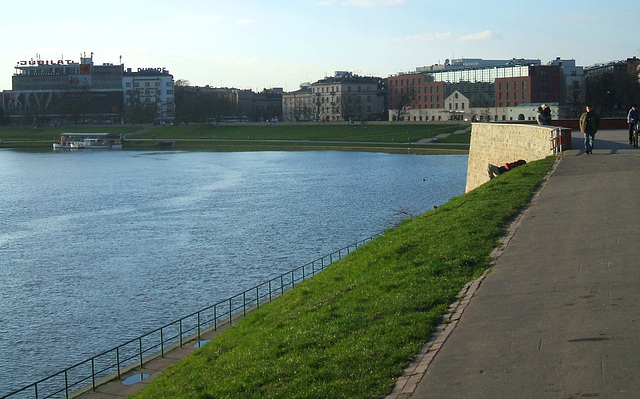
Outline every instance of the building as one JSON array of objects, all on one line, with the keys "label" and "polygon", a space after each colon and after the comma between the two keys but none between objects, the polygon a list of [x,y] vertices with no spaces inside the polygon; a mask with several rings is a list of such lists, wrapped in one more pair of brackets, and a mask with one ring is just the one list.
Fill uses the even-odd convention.
[{"label": "building", "polygon": [[[451,61],[446,60],[444,65],[417,68],[415,73],[403,73],[389,77],[389,97],[390,109],[389,120],[432,121],[457,120],[502,121],[511,120],[515,108],[524,103],[529,104],[553,103],[560,104],[578,101],[583,98],[584,84],[581,67],[575,67],[575,61],[557,59],[544,66],[539,60],[519,59],[501,60],[460,59]],[[425,97],[425,89],[430,91],[439,89],[443,96],[430,104]],[[456,101],[456,96],[464,101]]]},{"label": "building", "polygon": [[283,93],[282,100],[283,120],[287,122],[307,122],[317,120],[319,116],[315,112],[317,108],[313,100],[314,97],[311,88],[310,83],[302,83],[300,89],[292,92]]},{"label": "building", "polygon": [[[350,72],[339,71],[332,77],[326,77],[311,84],[311,89],[313,112],[313,120],[324,122],[336,122],[345,121],[349,122],[379,120],[384,117],[386,92],[384,79],[376,77],[365,77],[356,75]],[[295,114],[295,110],[288,109],[282,111],[290,115]]]},{"label": "building", "polygon": [[131,68],[127,68],[122,76],[121,83],[121,89],[123,93],[123,101],[126,119],[129,121],[136,118],[135,111],[148,110],[153,121],[169,123],[175,121],[175,96],[173,76],[164,68],[140,68],[134,72]]},{"label": "building", "polygon": [[272,88],[268,89],[264,88],[262,92],[254,93],[253,98],[253,118],[257,121],[277,121],[282,120],[283,112],[282,106],[284,90],[281,88]]},{"label": "building", "polygon": [[125,72],[123,65],[107,64],[95,65],[92,53],[90,57],[81,57],[79,62],[67,59],[53,60],[36,59],[18,61],[12,79],[12,89],[3,92],[2,108],[13,124],[68,123],[83,123],[87,122],[110,123],[125,123],[130,116],[131,111],[139,105],[150,111],[150,119],[157,121],[171,121],[174,117],[173,77],[164,69],[138,69],[136,73],[129,69]]},{"label": "building", "polygon": [[388,77],[388,96],[390,120],[436,121],[448,120],[444,114],[445,94],[444,86],[444,82],[434,82],[428,79],[428,75],[424,73],[407,73]]}]

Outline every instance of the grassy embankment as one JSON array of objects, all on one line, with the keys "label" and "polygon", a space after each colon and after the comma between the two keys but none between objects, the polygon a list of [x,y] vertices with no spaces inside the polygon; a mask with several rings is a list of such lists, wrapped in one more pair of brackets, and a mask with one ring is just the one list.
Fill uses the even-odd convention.
[{"label": "grassy embankment", "polygon": [[[228,124],[224,125],[198,124],[144,128],[140,126],[72,126],[40,129],[26,128],[22,130],[6,128],[0,129],[0,148],[25,148],[49,150],[53,142],[58,141],[61,132],[109,132],[116,138],[121,134],[125,135],[124,149],[139,150],[172,149],[176,150],[213,151],[315,150],[344,150],[416,153],[467,153],[470,138],[469,125],[447,124],[413,124],[378,123],[365,125],[327,124]],[[430,143],[430,138],[439,136],[437,145]],[[451,134],[466,129],[463,134]]]},{"label": "grassy embankment", "polygon": [[438,208],[406,221],[281,297],[251,314],[189,357],[173,366],[133,398],[156,398],[364,398],[381,397],[390,391],[403,370],[430,336],[446,309],[466,283],[482,274],[490,265],[490,254],[504,233],[505,226],[525,207],[533,191],[544,179],[556,158],[549,158],[529,163],[497,178],[469,193],[455,198]]}]

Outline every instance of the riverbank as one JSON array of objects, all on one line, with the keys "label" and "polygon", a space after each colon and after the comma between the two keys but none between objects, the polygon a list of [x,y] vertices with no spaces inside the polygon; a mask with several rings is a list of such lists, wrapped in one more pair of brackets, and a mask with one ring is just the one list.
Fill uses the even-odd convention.
[{"label": "riverbank", "polygon": [[406,366],[429,338],[449,305],[466,283],[481,275],[490,265],[490,254],[497,245],[507,224],[526,206],[535,188],[542,182],[555,161],[552,156],[543,160],[529,163],[435,209],[401,224],[312,279],[301,284],[278,300],[261,308],[180,363],[172,367],[134,397],[139,398],[180,397],[326,397],[370,398],[383,396],[389,392]]},{"label": "riverbank", "polygon": [[115,138],[123,137],[123,150],[237,151],[298,151],[321,150],[362,151],[427,154],[451,154],[468,153],[470,137],[470,125],[464,125],[448,123],[440,124],[412,124],[376,123],[359,125],[332,124],[228,124],[224,125],[200,124],[155,127],[147,126],[73,126],[37,129],[30,128],[24,129],[0,128],[0,148],[11,148],[49,151],[53,143],[57,141],[63,132],[88,133],[107,132]]}]

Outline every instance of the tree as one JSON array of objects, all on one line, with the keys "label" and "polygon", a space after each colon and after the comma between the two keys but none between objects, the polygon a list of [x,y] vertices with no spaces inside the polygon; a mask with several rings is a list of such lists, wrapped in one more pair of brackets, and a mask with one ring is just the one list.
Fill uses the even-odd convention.
[{"label": "tree", "polygon": [[626,116],[626,113],[633,103],[639,103],[640,99],[640,87],[636,73],[625,71],[603,73],[586,79],[586,92],[585,101],[596,108],[602,117],[619,117]]},{"label": "tree", "polygon": [[409,87],[405,89],[403,87],[399,96],[395,98],[395,103],[390,106],[394,109],[396,114],[397,121],[404,120],[404,116],[410,108],[410,104],[415,100],[415,87]]},{"label": "tree", "polygon": [[180,122],[189,122],[204,123],[211,119],[218,121],[224,116],[234,115],[236,109],[236,104],[234,98],[234,92],[227,89],[215,89],[207,87],[203,88],[195,86],[189,86],[187,81],[183,81],[179,80],[180,84],[175,84],[176,120]]},{"label": "tree", "polygon": [[10,120],[8,116],[5,112],[3,108],[0,108],[0,125],[5,126],[9,124]]},{"label": "tree", "polygon": [[363,118],[362,104],[361,97],[353,94],[344,94],[340,97],[338,97],[338,104],[340,108],[341,117],[343,121],[349,121],[358,120]]}]

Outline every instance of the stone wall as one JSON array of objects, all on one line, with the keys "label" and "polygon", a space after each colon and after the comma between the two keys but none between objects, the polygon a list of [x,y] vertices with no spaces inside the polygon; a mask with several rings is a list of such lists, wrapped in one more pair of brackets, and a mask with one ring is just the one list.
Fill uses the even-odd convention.
[{"label": "stone wall", "polygon": [[[488,181],[487,167],[489,163],[499,166],[521,159],[529,162],[544,158],[553,154],[550,137],[553,127],[523,124],[473,123],[472,128],[466,185],[466,193]],[[568,143],[570,143],[571,130],[565,130],[563,134],[568,135]]]}]

